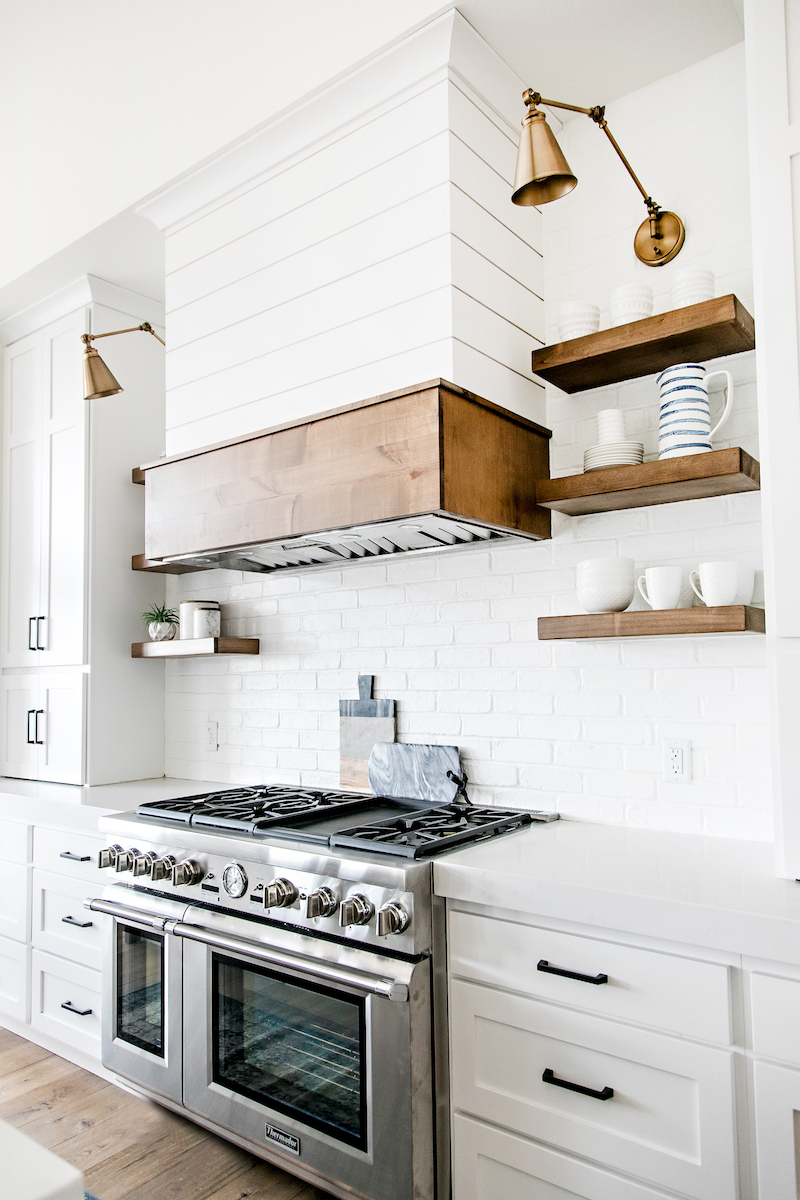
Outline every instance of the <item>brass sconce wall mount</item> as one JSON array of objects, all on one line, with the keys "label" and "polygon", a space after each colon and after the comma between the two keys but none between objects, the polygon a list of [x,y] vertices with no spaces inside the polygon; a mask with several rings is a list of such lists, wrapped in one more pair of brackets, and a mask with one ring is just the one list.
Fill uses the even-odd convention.
[{"label": "brass sconce wall mount", "polygon": [[147,320],[139,326],[100,334],[86,334],[80,335],[85,347],[83,366],[84,388],[84,399],[89,400],[118,394],[124,390],[115,378],[91,343],[97,339],[130,332],[144,331],[151,334],[164,346],[165,342],[155,331]]},{"label": "brass sconce wall mount", "polygon": [[685,227],[677,214],[663,210],[646,191],[608,128],[604,106],[585,108],[542,98],[541,94],[527,88],[522,97],[529,110],[523,120],[512,199],[515,204],[526,206],[546,204],[567,195],[576,186],[577,181],[547,123],[545,114],[538,106],[543,105],[583,114],[591,118],[606,135],[640,192],[649,215],[637,231],[634,240],[634,250],[640,261],[649,266],[661,266],[675,258],[685,243]]}]

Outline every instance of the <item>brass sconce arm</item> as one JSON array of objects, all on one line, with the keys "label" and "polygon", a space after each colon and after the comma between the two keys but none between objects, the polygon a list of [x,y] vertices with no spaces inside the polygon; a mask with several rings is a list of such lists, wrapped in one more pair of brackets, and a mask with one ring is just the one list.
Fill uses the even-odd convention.
[{"label": "brass sconce arm", "polygon": [[86,400],[96,399],[116,394],[123,390],[92,344],[96,339],[132,332],[142,331],[152,334],[162,345],[166,344],[147,321],[138,326],[104,333],[93,334],[85,333],[80,336],[84,346],[83,372],[84,376],[84,396]]},{"label": "brass sconce arm", "polygon": [[149,322],[144,322],[140,326],[97,334],[85,334],[81,335],[81,339],[85,344],[88,347],[92,341],[101,338],[129,332],[142,331],[150,333],[160,341],[162,345],[166,345],[165,341],[156,333]]},{"label": "brass sconce arm", "polygon": [[[638,230],[634,242],[635,252],[642,262],[652,266],[662,265],[675,257],[683,245],[686,233],[683,224],[674,213],[662,211],[660,205],[648,194],[607,125],[604,105],[587,108],[543,98],[540,93],[527,89],[522,95],[529,112],[524,120],[513,200],[520,204],[545,203],[567,193],[577,182],[556,144],[540,110],[539,105],[571,111],[589,116],[605,134],[640,192],[648,211],[648,218]],[[543,170],[539,173],[536,166],[543,161]],[[544,129],[550,140],[545,141]]]}]

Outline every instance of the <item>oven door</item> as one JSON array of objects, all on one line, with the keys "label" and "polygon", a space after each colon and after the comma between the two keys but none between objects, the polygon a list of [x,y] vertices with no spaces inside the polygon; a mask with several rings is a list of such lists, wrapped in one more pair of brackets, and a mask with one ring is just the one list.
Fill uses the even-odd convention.
[{"label": "oven door", "polygon": [[433,1196],[433,1110],[430,1031],[431,1025],[429,961],[410,963],[205,911],[193,910],[199,924],[187,921],[174,928],[184,939],[184,1103],[187,1108],[260,1146],[262,1154],[292,1168],[290,1158],[321,1177],[375,1200],[423,1200]]},{"label": "oven door", "polygon": [[105,889],[101,898],[86,902],[93,911],[106,914],[103,947],[103,972],[102,1060],[105,1067],[150,1091],[180,1102],[182,1097],[182,1049],[181,1026],[182,983],[181,943],[164,930],[167,922],[179,920],[187,905],[112,886]]}]

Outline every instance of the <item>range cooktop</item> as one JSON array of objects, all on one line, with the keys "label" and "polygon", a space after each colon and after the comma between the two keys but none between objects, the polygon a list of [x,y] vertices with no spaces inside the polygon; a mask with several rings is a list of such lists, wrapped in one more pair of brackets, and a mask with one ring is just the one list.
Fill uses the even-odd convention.
[{"label": "range cooktop", "polygon": [[188,826],[198,830],[236,833],[246,837],[266,837],[300,845],[320,845],[418,858],[431,856],[451,848],[507,833],[536,822],[557,820],[557,814],[476,806],[467,800],[437,803],[411,798],[383,797],[351,792],[277,786],[257,786],[141,804],[135,815],[143,820]]}]

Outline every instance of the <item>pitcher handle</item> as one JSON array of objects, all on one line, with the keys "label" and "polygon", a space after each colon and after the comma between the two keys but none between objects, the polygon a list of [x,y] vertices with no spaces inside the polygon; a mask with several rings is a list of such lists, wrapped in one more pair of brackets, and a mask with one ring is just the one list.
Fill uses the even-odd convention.
[{"label": "pitcher handle", "polygon": [[734,386],[732,376],[730,372],[726,370],[718,370],[707,374],[705,379],[706,385],[716,376],[725,376],[726,380],[726,400],[724,409],[721,417],[716,426],[711,431],[708,439],[712,439],[725,424],[731,414],[734,391]]}]

